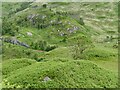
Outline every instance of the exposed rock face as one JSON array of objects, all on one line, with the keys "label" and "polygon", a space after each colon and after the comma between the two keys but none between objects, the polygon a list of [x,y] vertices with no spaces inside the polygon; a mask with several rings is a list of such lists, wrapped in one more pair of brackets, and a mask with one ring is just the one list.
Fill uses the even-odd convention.
[{"label": "exposed rock face", "polygon": [[14,44],[22,46],[29,48],[30,46],[25,43],[21,42],[18,40],[14,38],[8,39],[9,38],[4,38],[0,37],[0,41],[1,40],[5,42]]}]

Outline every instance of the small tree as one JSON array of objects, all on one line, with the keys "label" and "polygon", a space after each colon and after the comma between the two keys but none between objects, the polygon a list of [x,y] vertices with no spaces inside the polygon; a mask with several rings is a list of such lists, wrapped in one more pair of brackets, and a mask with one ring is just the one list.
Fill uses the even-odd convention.
[{"label": "small tree", "polygon": [[81,18],[80,17],[79,22],[81,25],[85,25],[84,20],[83,22],[83,18]]},{"label": "small tree", "polygon": [[16,30],[15,28],[16,32],[19,32],[20,27],[18,26],[16,26]]},{"label": "small tree", "polygon": [[34,42],[36,43],[31,43],[31,47],[37,50],[46,50],[47,46],[47,42],[45,41],[39,40],[41,41]]},{"label": "small tree", "polygon": [[46,8],[47,6],[46,2],[44,5],[43,3],[43,8]]},{"label": "small tree", "polygon": [[106,32],[110,35],[109,40],[110,41],[114,40],[113,39],[113,35],[117,32],[113,31],[108,31]]},{"label": "small tree", "polygon": [[86,49],[92,46],[91,41],[88,37],[84,36],[82,36],[80,37],[74,38],[76,42],[74,43],[72,44],[74,44],[72,48],[72,55],[75,60],[78,59],[83,59],[84,57],[84,55],[83,54]]},{"label": "small tree", "polygon": [[45,41],[39,41],[39,48],[42,50],[46,50],[47,44],[47,42]]},{"label": "small tree", "polygon": [[38,60],[38,55],[36,54],[34,54],[33,58],[36,60]]}]

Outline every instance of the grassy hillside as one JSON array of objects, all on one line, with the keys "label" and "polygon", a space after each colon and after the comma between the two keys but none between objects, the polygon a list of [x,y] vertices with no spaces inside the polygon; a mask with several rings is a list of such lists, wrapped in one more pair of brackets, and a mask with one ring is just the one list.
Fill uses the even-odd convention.
[{"label": "grassy hillside", "polygon": [[[4,85],[10,88],[11,87],[34,88],[44,88],[42,87],[49,88],[63,88],[61,87],[68,88],[76,88],[74,87],[80,88],[78,87],[82,88],[87,87],[85,88],[94,87],[92,88],[101,87],[99,88],[105,87],[103,88],[112,87],[117,87],[117,75],[114,75],[113,73],[103,69],[99,67],[91,62],[83,60],[79,61],[80,60],[72,61],[56,61],[56,60],[54,61],[40,62],[18,69],[7,74],[7,76],[3,83],[7,85]],[[45,80],[44,81],[45,77],[49,77],[49,80]],[[7,68],[6,66],[3,67]],[[24,63],[23,64],[24,66]],[[4,68],[3,69],[4,71]]]},{"label": "grassy hillside", "polygon": [[85,2],[84,3],[58,2],[41,3],[35,2],[7,3],[3,2],[2,7],[3,12],[2,19],[3,26],[2,35],[0,38],[3,42],[2,47],[2,51],[1,55],[3,56],[2,67],[3,80],[2,82],[3,88],[114,88],[118,87],[118,75],[117,77],[118,71],[118,29],[117,31],[118,23],[118,18],[117,3],[90,2],[89,3]]},{"label": "grassy hillside", "polygon": [[34,60],[22,59],[15,59],[13,60],[8,60],[3,62],[3,69],[2,67],[3,71],[3,75],[6,75],[15,70],[20,69],[18,68],[23,68],[23,67],[33,64],[31,63],[35,63],[35,61]]}]

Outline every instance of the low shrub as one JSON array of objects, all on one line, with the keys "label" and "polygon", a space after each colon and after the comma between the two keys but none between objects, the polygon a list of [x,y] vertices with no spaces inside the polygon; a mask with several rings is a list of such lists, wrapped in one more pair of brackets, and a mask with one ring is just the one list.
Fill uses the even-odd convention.
[{"label": "low shrub", "polygon": [[48,45],[46,49],[44,50],[46,51],[50,51],[58,47],[54,45]]},{"label": "low shrub", "polygon": [[[8,87],[10,85],[15,85],[16,89],[18,85],[19,86],[22,86],[19,88],[29,88],[27,87],[36,88],[62,88],[60,87],[69,88],[76,88],[74,87],[83,88],[117,88],[118,82],[117,75],[104,69],[99,67],[95,64],[91,63],[93,62],[82,60],[72,60],[74,61],[62,62],[60,60],[59,64],[57,61],[49,61],[37,63],[33,64],[35,65],[28,66],[24,68],[19,69],[19,71],[17,70],[11,73],[9,77],[5,78],[6,79],[6,83],[9,82],[9,85],[5,85],[5,87]],[[50,78],[50,81],[44,81],[45,76]],[[88,73],[89,71],[89,75]],[[4,78],[3,79],[4,81]]]},{"label": "low shrub", "polygon": [[36,62],[35,60],[23,58],[24,59],[10,59],[2,62],[2,75],[6,75],[11,74],[9,73],[20,68],[22,68],[26,66],[28,66]]},{"label": "low shrub", "polygon": [[33,48],[33,49],[46,51],[50,51],[58,47],[54,45],[50,45],[45,41],[41,40],[33,43],[32,41],[31,47]]}]

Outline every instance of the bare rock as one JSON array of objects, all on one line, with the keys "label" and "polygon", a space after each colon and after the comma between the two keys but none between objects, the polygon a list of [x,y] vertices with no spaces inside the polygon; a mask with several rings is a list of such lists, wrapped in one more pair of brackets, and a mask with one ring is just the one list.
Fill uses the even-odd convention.
[{"label": "bare rock", "polygon": [[47,75],[44,79],[44,82],[51,81],[51,80]]},{"label": "bare rock", "polygon": [[32,33],[31,32],[27,32],[28,37],[29,36],[32,36]]}]

